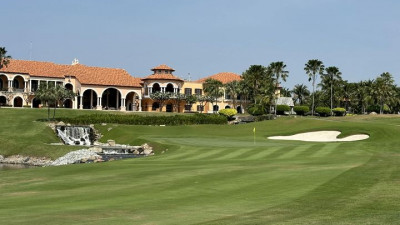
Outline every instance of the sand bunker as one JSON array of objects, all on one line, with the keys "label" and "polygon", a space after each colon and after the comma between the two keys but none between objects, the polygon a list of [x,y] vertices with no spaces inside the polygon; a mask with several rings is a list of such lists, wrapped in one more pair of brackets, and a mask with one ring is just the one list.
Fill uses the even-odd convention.
[{"label": "sand bunker", "polygon": [[337,136],[342,132],[336,131],[315,131],[317,132],[313,132],[301,133],[289,136],[274,136],[268,137],[268,139],[281,140],[296,140],[300,141],[317,142],[346,142],[353,141],[364,140],[369,138],[369,136],[364,134],[353,135],[338,139]]}]

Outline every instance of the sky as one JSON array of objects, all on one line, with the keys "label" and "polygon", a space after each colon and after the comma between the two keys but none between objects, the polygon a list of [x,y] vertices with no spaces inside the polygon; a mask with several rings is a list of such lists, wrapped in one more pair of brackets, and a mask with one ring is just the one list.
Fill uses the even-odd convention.
[{"label": "sky", "polygon": [[311,59],[320,59],[326,67],[335,66],[341,70],[343,79],[353,82],[375,78],[383,72],[390,72],[394,77],[396,84],[400,83],[400,1],[394,0],[251,0],[88,0],[12,0],[0,0],[2,19],[0,31],[0,46],[5,47],[9,55],[16,59],[47,61],[62,64],[70,64],[75,57],[82,63],[89,66],[120,68],[127,70],[133,77],[144,77],[152,73],[150,69],[161,64],[167,64],[176,70],[174,74],[184,79],[195,80],[221,72],[233,72],[241,74],[252,65],[261,65],[268,66],[271,62],[282,61],[287,65],[289,76],[282,86],[291,89],[297,84],[311,85],[304,70],[305,63]]}]

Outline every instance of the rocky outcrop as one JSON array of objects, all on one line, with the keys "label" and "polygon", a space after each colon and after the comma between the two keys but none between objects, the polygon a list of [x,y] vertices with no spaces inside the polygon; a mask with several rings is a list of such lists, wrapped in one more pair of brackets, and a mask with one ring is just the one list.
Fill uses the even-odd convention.
[{"label": "rocky outcrop", "polygon": [[44,157],[35,157],[19,155],[11,155],[13,156],[6,157],[0,156],[0,163],[9,164],[19,164],[35,166],[46,166],[51,164],[52,162],[52,160],[48,158]]},{"label": "rocky outcrop", "polygon": [[57,159],[49,165],[53,166],[57,166],[70,164],[81,163],[94,162],[98,162],[102,161],[102,157],[95,152],[91,150],[85,149],[81,149],[83,150],[79,150],[67,153],[67,154]]}]

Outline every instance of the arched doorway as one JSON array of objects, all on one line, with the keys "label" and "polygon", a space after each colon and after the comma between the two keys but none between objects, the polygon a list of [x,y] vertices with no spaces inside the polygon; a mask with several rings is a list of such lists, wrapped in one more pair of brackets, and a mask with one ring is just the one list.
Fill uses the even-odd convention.
[{"label": "arched doorway", "polygon": [[214,113],[215,112],[219,111],[219,106],[218,105],[214,105],[213,108]]},{"label": "arched doorway", "polygon": [[158,102],[154,102],[152,105],[152,111],[155,111],[160,108],[160,106]]},{"label": "arched doorway", "polygon": [[66,99],[63,104],[63,107],[66,108],[73,108],[73,103],[71,99]]},{"label": "arched doorway", "polygon": [[23,105],[23,99],[20,97],[18,96],[14,98],[13,103],[13,107],[22,107]]},{"label": "arched doorway", "polygon": [[69,83],[65,84],[65,89],[73,91],[73,85]]},{"label": "arched doorway", "polygon": [[102,105],[104,109],[111,110],[117,110],[120,108],[121,100],[121,94],[119,90],[115,88],[107,88],[107,89],[103,91],[102,98]]},{"label": "arched doorway", "polygon": [[34,98],[32,101],[32,108],[39,108],[41,103],[41,100],[37,98]]},{"label": "arched doorway", "polygon": [[237,106],[237,108],[236,109],[239,114],[242,114],[242,107],[241,106]]},{"label": "arched doorway", "polygon": [[226,107],[225,105],[225,109],[230,109],[231,108],[228,104]]},{"label": "arched doorway", "polygon": [[16,89],[23,90],[24,88],[24,80],[22,76],[15,76],[12,82],[12,87]]},{"label": "arched doorway", "polygon": [[139,100],[138,95],[134,92],[132,91],[127,94],[125,100],[126,104],[125,102],[126,110],[129,111],[138,111],[139,105]]},{"label": "arched doorway", "polygon": [[7,100],[5,96],[0,96],[0,106],[5,106],[7,104]]},{"label": "arched doorway", "polygon": [[0,91],[7,91],[8,89],[8,79],[6,75],[0,75]]},{"label": "arched doorway", "polygon": [[152,93],[160,92],[161,90],[161,88],[159,84],[158,83],[154,83],[156,84],[153,84],[152,89]]},{"label": "arched doorway", "polygon": [[166,87],[165,92],[170,93],[174,93],[174,88],[172,84],[170,82]]},{"label": "arched doorway", "polygon": [[90,89],[88,89],[83,92],[82,101],[83,109],[94,109],[97,105],[97,94],[94,90]]}]

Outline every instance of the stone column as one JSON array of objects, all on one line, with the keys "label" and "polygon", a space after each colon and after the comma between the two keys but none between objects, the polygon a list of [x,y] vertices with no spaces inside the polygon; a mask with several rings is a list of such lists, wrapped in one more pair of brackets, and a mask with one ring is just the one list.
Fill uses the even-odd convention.
[{"label": "stone column", "polygon": [[121,108],[120,106],[121,110],[120,108],[121,111],[126,111],[125,100],[125,98],[121,98]]},{"label": "stone column", "polygon": [[165,93],[165,87],[162,87],[161,90],[162,93]]},{"label": "stone column", "polygon": [[24,84],[24,92],[27,92],[27,87],[28,81],[25,81]]},{"label": "stone column", "polygon": [[82,95],[78,97],[80,97],[80,109],[83,109],[83,96]]},{"label": "stone column", "polygon": [[98,110],[102,110],[102,106],[101,103],[102,99],[103,98],[99,97],[98,96],[97,105],[96,109]]},{"label": "stone column", "polygon": [[141,112],[142,110],[141,101],[143,100],[139,99],[138,104],[139,102],[139,106],[137,110]]},{"label": "stone column", "polygon": [[77,106],[78,102],[78,96],[75,96],[74,98],[73,105],[73,109],[78,109],[78,104]]},{"label": "stone column", "polygon": [[13,80],[9,81],[8,87],[8,91],[12,91],[12,87],[13,89],[12,85],[12,81]]}]

